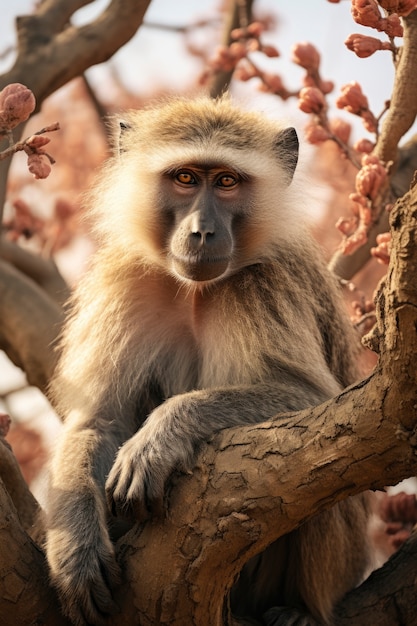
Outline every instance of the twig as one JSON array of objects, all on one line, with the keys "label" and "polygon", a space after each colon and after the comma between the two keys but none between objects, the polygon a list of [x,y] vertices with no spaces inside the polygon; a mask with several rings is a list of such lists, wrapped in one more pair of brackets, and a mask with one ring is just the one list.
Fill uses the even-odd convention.
[{"label": "twig", "polygon": [[[34,133],[22,141],[20,141],[10,146],[6,149],[0,152],[0,161],[4,160],[11,157],[14,154],[19,151],[26,151],[29,149],[32,153],[34,150],[27,144],[33,135],[41,135],[50,132],[56,131],[60,129],[59,123],[56,122],[50,125],[49,125]],[[52,165],[55,161],[52,156],[45,152],[43,154],[48,158]]]}]

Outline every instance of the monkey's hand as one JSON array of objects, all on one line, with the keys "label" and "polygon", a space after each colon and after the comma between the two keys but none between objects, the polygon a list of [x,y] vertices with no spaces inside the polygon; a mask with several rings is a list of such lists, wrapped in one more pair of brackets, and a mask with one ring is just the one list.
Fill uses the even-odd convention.
[{"label": "monkey's hand", "polygon": [[192,466],[198,444],[208,436],[195,426],[197,413],[193,393],[171,398],[155,409],[150,415],[140,430],[121,447],[106,483],[106,490],[109,507],[114,515],[132,516],[136,520],[146,518],[151,510],[153,514],[161,512],[165,481],[175,468],[183,469]]},{"label": "monkey's hand", "polygon": [[73,516],[65,521],[57,509],[49,521],[50,528],[47,534],[46,550],[49,563],[51,580],[60,597],[63,611],[70,619],[75,626],[98,625],[107,623],[106,616],[120,611],[112,598],[111,589],[119,583],[120,573],[114,554],[114,549],[108,536],[107,530],[94,515],[94,508],[91,502],[78,502],[79,506],[77,511],[73,510]]}]

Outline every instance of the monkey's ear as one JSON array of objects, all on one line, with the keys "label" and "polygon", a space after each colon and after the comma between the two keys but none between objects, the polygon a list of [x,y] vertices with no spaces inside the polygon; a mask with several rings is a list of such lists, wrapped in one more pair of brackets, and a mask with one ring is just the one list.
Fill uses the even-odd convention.
[{"label": "monkey's ear", "polygon": [[292,126],[281,131],[275,138],[274,145],[275,152],[288,173],[289,178],[289,182],[291,182],[298,162],[299,146],[298,137],[296,131]]},{"label": "monkey's ear", "polygon": [[117,147],[118,145],[118,150],[119,154],[120,154],[126,151],[125,145],[124,144],[124,140],[131,127],[132,126],[125,121],[121,120],[119,122],[119,129],[120,129],[119,133]]}]

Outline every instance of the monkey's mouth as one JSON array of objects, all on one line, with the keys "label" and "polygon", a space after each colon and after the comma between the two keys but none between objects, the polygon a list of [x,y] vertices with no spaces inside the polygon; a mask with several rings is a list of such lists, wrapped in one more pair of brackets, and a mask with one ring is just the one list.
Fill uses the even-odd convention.
[{"label": "monkey's mouth", "polygon": [[200,256],[181,258],[174,256],[171,257],[173,270],[179,277],[198,282],[214,280],[220,277],[225,273],[229,266],[230,258],[214,258],[205,259]]}]

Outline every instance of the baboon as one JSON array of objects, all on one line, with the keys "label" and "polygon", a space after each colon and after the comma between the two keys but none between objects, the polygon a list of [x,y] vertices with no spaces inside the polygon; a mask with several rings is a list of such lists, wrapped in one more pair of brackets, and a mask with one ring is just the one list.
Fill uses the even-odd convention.
[{"label": "baboon", "polygon": [[[303,195],[292,181],[298,158],[297,132],[259,114],[238,109],[225,97],[215,100],[174,98],[138,111],[128,112],[119,127],[119,144],[88,199],[98,245],[89,270],[76,289],[61,340],[61,357],[51,388],[53,402],[66,423],[52,462],[46,546],[51,578],[60,595],[65,612],[77,625],[96,624],[113,610],[111,588],[118,580],[118,568],[109,531],[112,521],[130,511],[139,517],[161,498],[167,478],[175,468],[191,468],[200,445],[220,429],[268,420],[279,412],[292,411],[319,404],[355,380],[354,337],[334,278],[327,270],[298,209]],[[245,566],[230,597],[234,615],[262,621],[265,612],[272,609],[277,624],[330,623],[333,605],[362,578],[367,561],[366,497],[356,496],[336,505],[277,542]]]}]

